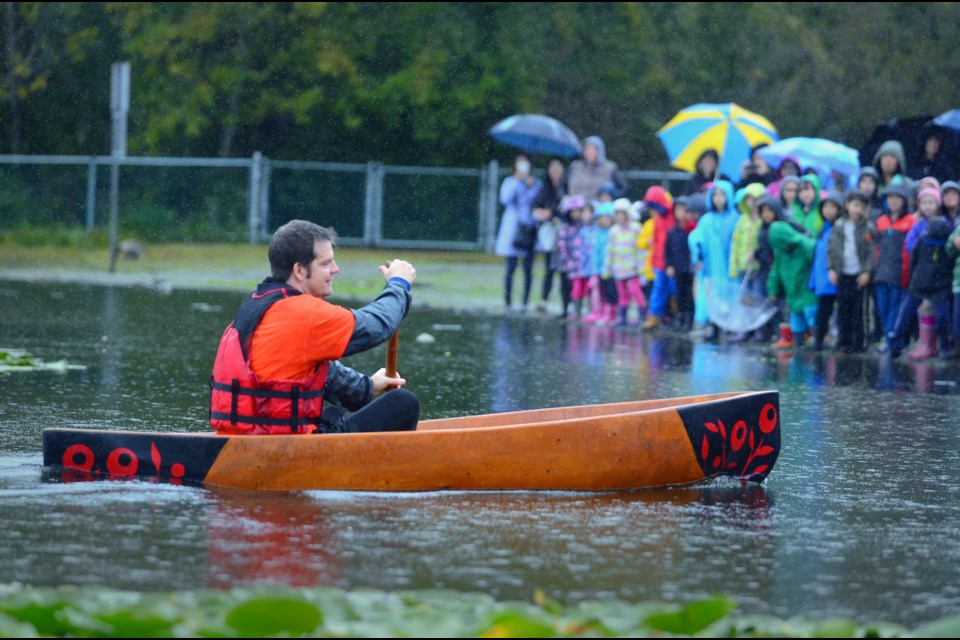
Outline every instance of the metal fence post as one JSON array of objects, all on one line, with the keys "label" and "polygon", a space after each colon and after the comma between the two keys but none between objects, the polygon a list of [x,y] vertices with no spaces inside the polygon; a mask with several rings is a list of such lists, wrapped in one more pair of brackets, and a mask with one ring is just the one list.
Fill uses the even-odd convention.
[{"label": "metal fence post", "polygon": [[485,213],[487,208],[488,192],[486,187],[488,179],[488,167],[481,165],[479,174],[478,195],[477,245],[482,248],[485,246]]},{"label": "metal fence post", "polygon": [[263,156],[262,161],[261,176],[259,190],[258,228],[257,230],[260,241],[266,240],[270,237],[269,228],[269,211],[270,183],[271,169],[269,159]]},{"label": "metal fence post", "polygon": [[497,229],[498,188],[499,176],[499,163],[495,160],[491,160],[488,166],[488,181],[486,186],[487,194],[487,208],[484,213],[485,235],[483,246],[485,251],[489,253],[494,251]]},{"label": "metal fence post", "polygon": [[254,244],[259,241],[258,230],[258,221],[260,218],[259,210],[261,201],[260,197],[262,160],[262,156],[261,152],[257,151],[252,156],[250,168],[250,184],[249,207],[248,221],[249,231],[249,243]]},{"label": "metal fence post", "polygon": [[86,216],[86,230],[88,234],[92,233],[94,229],[95,223],[96,190],[97,172],[97,166],[95,157],[92,157],[88,165],[87,195]]},{"label": "metal fence post", "polygon": [[363,246],[379,246],[383,238],[383,188],[385,171],[382,164],[374,161],[367,162],[365,192]]}]

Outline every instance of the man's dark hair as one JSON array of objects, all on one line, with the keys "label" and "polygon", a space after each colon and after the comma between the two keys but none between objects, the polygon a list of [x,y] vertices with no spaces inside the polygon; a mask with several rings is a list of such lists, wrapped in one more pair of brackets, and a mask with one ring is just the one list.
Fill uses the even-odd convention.
[{"label": "man's dark hair", "polygon": [[315,242],[320,241],[329,241],[331,245],[335,244],[337,237],[336,232],[331,228],[326,228],[305,220],[292,220],[277,229],[272,238],[268,250],[268,256],[271,267],[271,275],[274,280],[285,281],[290,277],[294,266],[299,263],[307,267],[315,258]]}]

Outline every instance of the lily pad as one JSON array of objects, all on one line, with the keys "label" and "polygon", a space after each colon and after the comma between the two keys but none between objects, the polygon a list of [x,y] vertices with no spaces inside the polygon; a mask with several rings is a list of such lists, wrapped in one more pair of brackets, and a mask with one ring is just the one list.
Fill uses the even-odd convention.
[{"label": "lily pad", "polygon": [[0,373],[38,371],[51,371],[63,373],[69,370],[84,370],[88,367],[83,365],[71,364],[66,359],[48,362],[33,356],[25,350],[5,348],[0,348]]}]

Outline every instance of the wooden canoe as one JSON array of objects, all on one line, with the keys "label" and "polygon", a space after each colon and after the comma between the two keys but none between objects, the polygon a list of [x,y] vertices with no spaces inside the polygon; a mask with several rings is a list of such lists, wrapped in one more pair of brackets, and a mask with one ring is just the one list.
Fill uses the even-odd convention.
[{"label": "wooden canoe", "polygon": [[171,433],[52,428],[43,431],[44,465],[63,481],[135,477],[157,481],[256,490],[336,490],[401,492],[447,490],[545,490],[612,491],[690,484],[723,474],[760,483],[771,471],[780,450],[779,392],[775,391],[703,395],[669,399],[567,407],[422,421],[416,431],[318,435],[224,436],[208,433]]}]

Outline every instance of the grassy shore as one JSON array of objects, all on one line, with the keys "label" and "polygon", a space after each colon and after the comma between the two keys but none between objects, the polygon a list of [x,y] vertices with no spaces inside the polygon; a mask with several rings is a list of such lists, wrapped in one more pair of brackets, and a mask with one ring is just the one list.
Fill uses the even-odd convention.
[{"label": "grassy shore", "polygon": [[[0,244],[0,279],[39,282],[73,282],[125,286],[165,286],[169,288],[234,291],[249,291],[269,273],[266,244],[185,244],[149,245],[140,259],[120,258],[113,273],[109,271],[109,250],[102,248],[39,246],[26,247]],[[503,258],[482,252],[367,249],[340,246],[336,250],[336,259],[341,269],[335,281],[335,297],[346,301],[368,301],[374,296],[383,282],[376,267],[391,259],[399,258],[409,260],[417,269],[414,297],[414,306],[500,314],[503,310]],[[542,259],[535,270],[535,293],[539,291],[542,268]],[[515,296],[519,293],[523,275],[516,273]],[[554,291],[554,307],[559,307]]]}]

